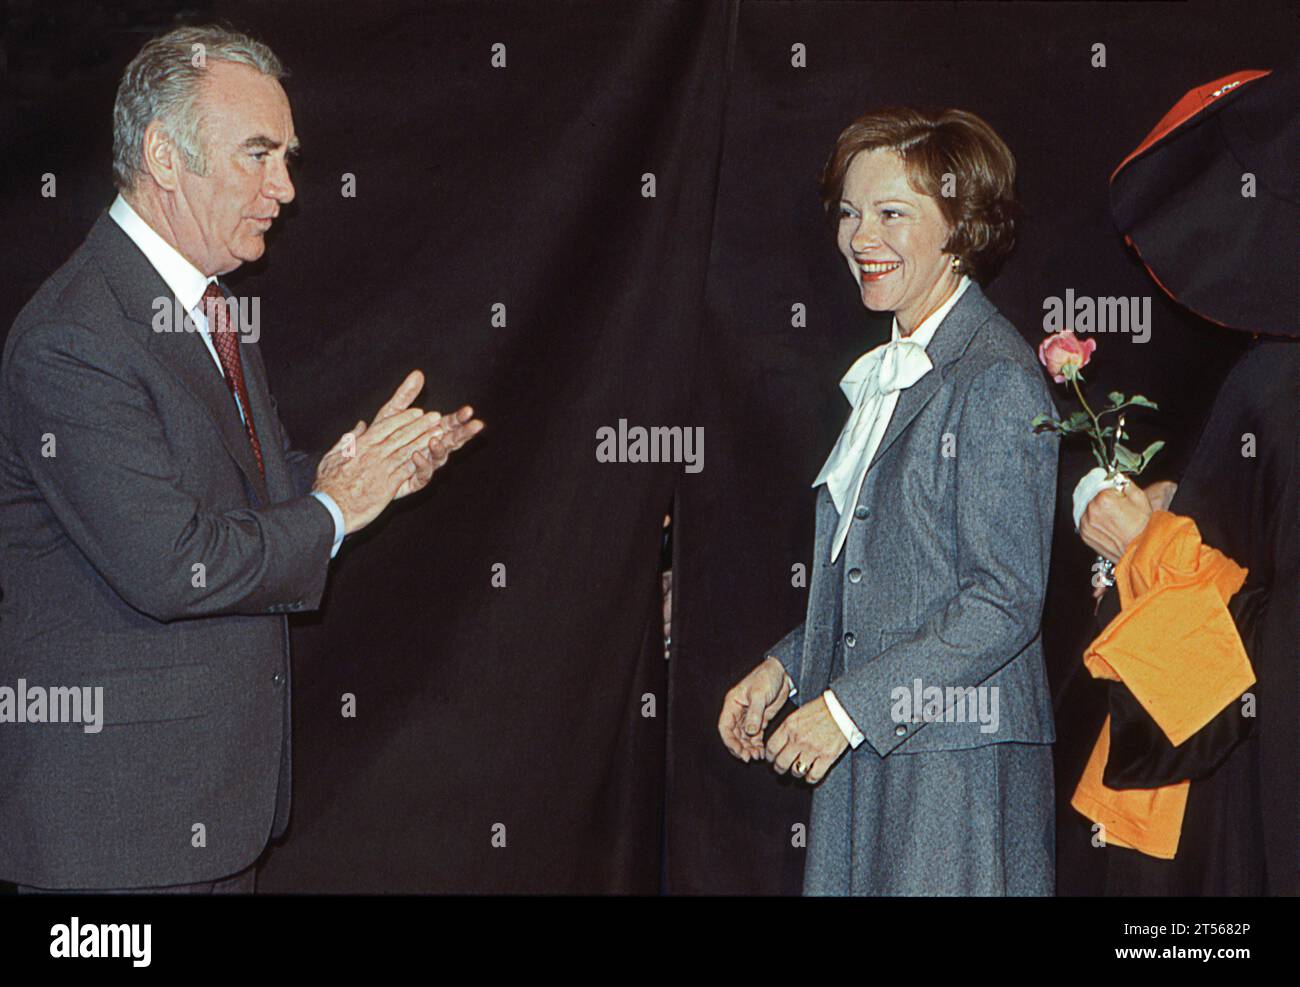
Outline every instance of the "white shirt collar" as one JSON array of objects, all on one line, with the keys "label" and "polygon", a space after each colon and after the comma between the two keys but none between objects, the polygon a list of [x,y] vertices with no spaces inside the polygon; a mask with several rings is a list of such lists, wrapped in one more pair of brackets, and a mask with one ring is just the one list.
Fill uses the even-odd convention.
[{"label": "white shirt collar", "polygon": [[946,301],[917,327],[909,337],[903,337],[900,332],[897,317],[893,319],[891,334],[892,342],[905,338],[926,348],[943,320],[955,305],[970,285],[969,276],[963,275],[957,287]]},{"label": "white shirt collar", "polygon": [[218,278],[205,276],[179,252],[152,228],[145,221],[122,196],[118,195],[109,210],[109,215],[142,252],[187,311],[197,307],[209,283],[216,282]]}]

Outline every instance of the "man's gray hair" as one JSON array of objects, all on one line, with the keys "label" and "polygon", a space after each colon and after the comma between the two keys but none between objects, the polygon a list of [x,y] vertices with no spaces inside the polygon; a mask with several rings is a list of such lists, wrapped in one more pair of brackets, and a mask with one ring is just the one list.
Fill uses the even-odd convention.
[{"label": "man's gray hair", "polygon": [[142,159],[146,127],[157,119],[182,152],[187,169],[202,176],[208,172],[200,134],[201,115],[198,103],[207,63],[221,60],[248,65],[278,80],[288,74],[269,47],[245,35],[216,25],[180,27],[148,42],[127,66],[117,91],[114,109],[113,172],[114,184],[122,191],[130,190],[143,166]]}]

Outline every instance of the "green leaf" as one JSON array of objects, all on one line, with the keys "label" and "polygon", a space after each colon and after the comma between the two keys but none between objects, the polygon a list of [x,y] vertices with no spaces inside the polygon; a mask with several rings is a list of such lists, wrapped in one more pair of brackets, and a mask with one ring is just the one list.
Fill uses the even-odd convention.
[{"label": "green leaf", "polygon": [[1135,395],[1128,399],[1131,404],[1147,408],[1154,410],[1158,410],[1158,405],[1141,395]]},{"label": "green leaf", "polygon": [[1115,461],[1120,470],[1126,472],[1137,472],[1141,468],[1139,460],[1136,454],[1122,445],[1116,444],[1114,447]]},{"label": "green leaf", "polygon": [[1139,471],[1147,466],[1153,458],[1165,445],[1165,441],[1157,441],[1150,444],[1142,453],[1140,459]]},{"label": "green leaf", "polygon": [[1108,397],[1113,407],[1119,407],[1125,403],[1125,397],[1121,392],[1113,391],[1108,394]]},{"label": "green leaf", "polygon": [[1090,423],[1091,419],[1087,412],[1080,410],[1072,413],[1063,423],[1073,430],[1076,430]]}]

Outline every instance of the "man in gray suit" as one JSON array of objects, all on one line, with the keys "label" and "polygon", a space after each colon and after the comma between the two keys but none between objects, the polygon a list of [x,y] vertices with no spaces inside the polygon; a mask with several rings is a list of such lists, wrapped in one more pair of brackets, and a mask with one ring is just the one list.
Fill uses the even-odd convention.
[{"label": "man in gray suit", "polygon": [[120,195],[73,256],[45,283],[16,319],[0,364],[0,874],[26,889],[252,891],[256,858],[288,824],[291,788],[289,614],[319,606],[330,560],[345,536],[371,523],[392,500],[423,489],[448,456],[482,428],[467,406],[446,417],[411,406],[424,380],[414,371],[368,425],[361,421],[322,457],[292,451],[267,384],[250,307],[231,298],[217,277],[263,254],[265,233],[294,192],[285,160],[298,146],[279,62],[265,45],[221,28],[187,28],[149,42],[126,69],[114,108],[114,174]]},{"label": "man in gray suit", "polygon": [[[815,786],[804,882],[805,894],[922,895],[1040,895],[1053,893],[1052,715],[1040,636],[1055,500],[1057,444],[1039,440],[1029,422],[1053,406],[1031,350],[968,276],[988,277],[1012,243],[1014,158],[988,124],[969,112],[892,109],[866,114],[843,132],[823,178],[825,204],[838,218],[838,244],[868,309],[894,312],[893,341],[862,355],[841,382],[855,408],[819,477],[815,548],[806,619],[726,695],[718,725],[724,745],[740,760],[762,760]],[[763,731],[791,696],[801,704],[764,742]],[[946,178],[955,175],[955,196],[939,194]]]}]

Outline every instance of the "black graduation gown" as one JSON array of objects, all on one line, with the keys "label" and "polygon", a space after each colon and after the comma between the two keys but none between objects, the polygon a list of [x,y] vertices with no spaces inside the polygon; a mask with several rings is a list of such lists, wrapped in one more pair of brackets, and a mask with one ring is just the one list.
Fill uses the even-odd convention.
[{"label": "black graduation gown", "polygon": [[[1124,686],[1107,684],[1112,721],[1110,758],[1103,779],[1110,788],[1143,788],[1190,779],[1191,785],[1175,860],[1159,860],[1122,847],[1088,848],[1085,854],[1095,877],[1094,894],[1157,896],[1295,894],[1299,837],[1297,830],[1297,642],[1297,589],[1300,585],[1300,521],[1297,517],[1297,445],[1300,440],[1300,340],[1260,336],[1243,353],[1222,385],[1170,510],[1195,520],[1203,540],[1249,570],[1245,585],[1228,603],[1258,680],[1252,688],[1257,716],[1247,719],[1236,701],[1180,748],[1175,750]],[[1118,612],[1117,594],[1109,592],[1100,610],[1101,627]],[[1075,839],[1090,840],[1090,829],[1079,826]]]}]

